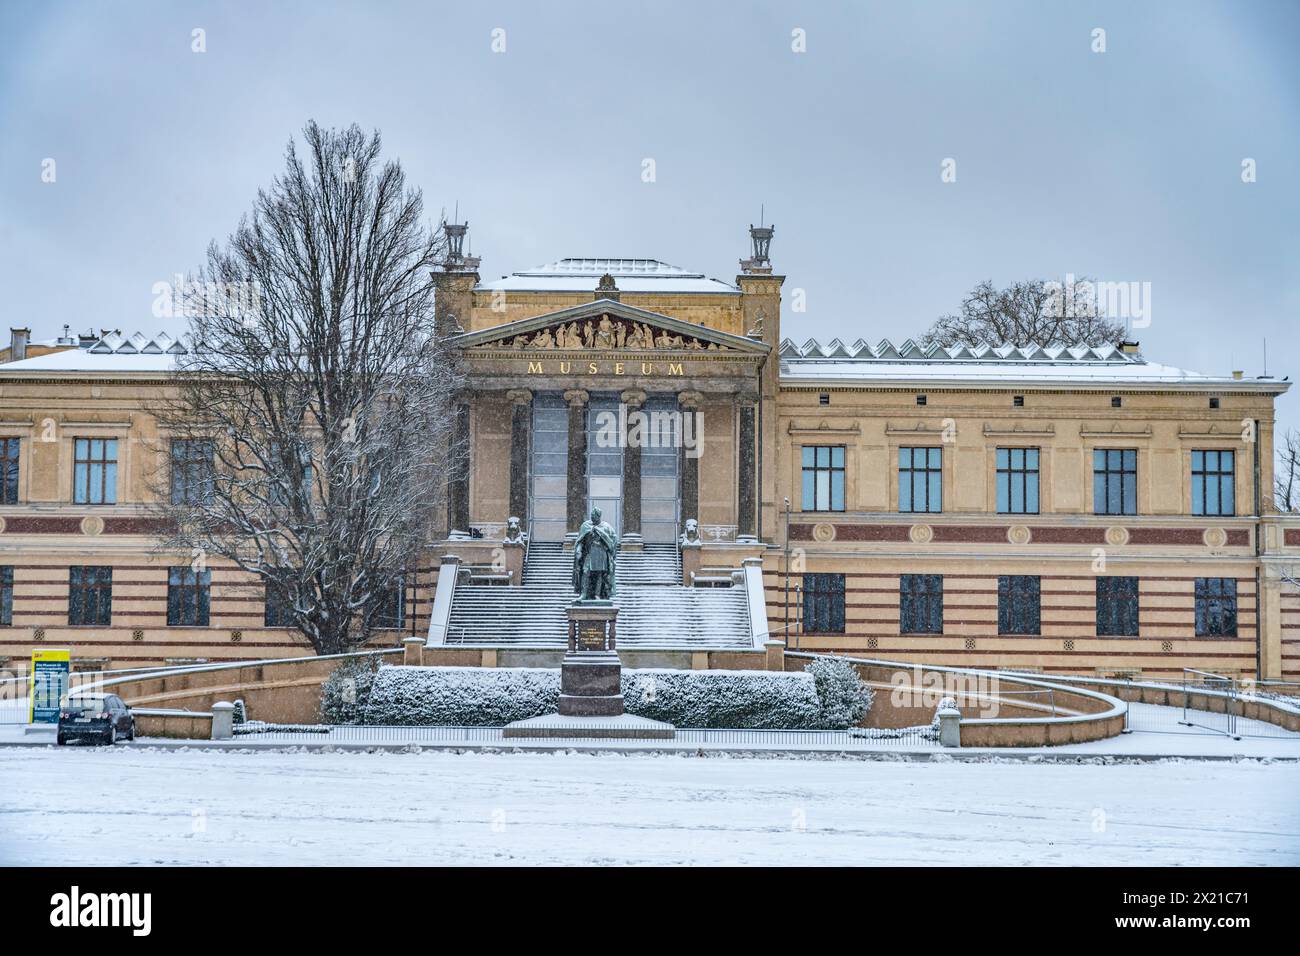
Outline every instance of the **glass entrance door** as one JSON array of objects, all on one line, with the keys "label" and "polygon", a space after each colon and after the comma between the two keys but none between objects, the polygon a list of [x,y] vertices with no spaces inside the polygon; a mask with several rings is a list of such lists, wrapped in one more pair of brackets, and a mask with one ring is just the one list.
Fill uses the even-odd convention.
[{"label": "glass entrance door", "polygon": [[592,395],[587,408],[587,458],[588,490],[587,515],[593,507],[602,510],[602,519],[612,525],[618,534],[622,534],[622,475],[623,463],[619,400],[617,396]]},{"label": "glass entrance door", "polygon": [[537,541],[564,541],[566,529],[568,422],[568,408],[561,395],[540,393],[534,397],[530,465],[530,537]]},{"label": "glass entrance door", "polygon": [[674,543],[679,533],[679,491],[678,478],[680,454],[681,424],[675,396],[652,396],[647,399],[643,409],[645,416],[641,454],[642,477],[641,482],[642,533],[645,543]]}]

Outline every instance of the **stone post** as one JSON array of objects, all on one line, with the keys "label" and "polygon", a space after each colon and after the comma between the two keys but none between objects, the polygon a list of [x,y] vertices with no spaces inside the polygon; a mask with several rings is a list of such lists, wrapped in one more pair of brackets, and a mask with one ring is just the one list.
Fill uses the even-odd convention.
[{"label": "stone post", "polygon": [[586,406],[590,396],[586,390],[573,389],[564,392],[563,396],[568,405],[567,494],[566,519],[566,544],[570,548],[586,517],[587,485],[587,447]]},{"label": "stone post", "polygon": [[507,539],[502,542],[502,547],[504,566],[502,570],[510,576],[510,583],[513,587],[522,585],[522,578],[525,554],[525,542],[522,537],[516,540]]},{"label": "stone post", "polygon": [[769,640],[764,642],[765,658],[765,669],[769,671],[785,671],[784,660],[785,642],[778,640]]},{"label": "stone post", "polygon": [[[622,523],[620,548],[629,551],[643,550],[642,527],[642,497],[641,493],[642,463],[642,440],[630,441],[626,432],[623,437],[622,462]],[[630,389],[621,393],[620,399],[627,410],[628,418],[639,412],[646,399],[646,393],[638,389]],[[637,433],[643,436],[643,430]]]},{"label": "stone post", "polygon": [[228,740],[233,738],[233,724],[234,704],[226,701],[217,701],[212,706],[212,717],[211,740]]},{"label": "stone post", "polygon": [[939,725],[939,742],[942,747],[960,747],[960,719],[961,715],[954,698],[945,696],[940,702],[935,715]]},{"label": "stone post", "polygon": [[525,389],[517,389],[508,391],[507,396],[512,406],[509,495],[509,515],[520,519],[521,529],[527,532],[530,518],[528,511],[529,504],[528,472],[531,432],[531,412],[532,392]]},{"label": "stone post", "polygon": [[423,666],[423,648],[425,644],[425,638],[411,636],[403,639],[403,647],[404,651],[403,664],[407,666]]}]

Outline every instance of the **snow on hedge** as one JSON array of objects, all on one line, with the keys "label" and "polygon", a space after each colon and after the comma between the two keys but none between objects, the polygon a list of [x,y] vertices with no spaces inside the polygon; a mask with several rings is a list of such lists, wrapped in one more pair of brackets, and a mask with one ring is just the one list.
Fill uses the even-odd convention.
[{"label": "snow on hedge", "polygon": [[362,723],[376,725],[500,726],[514,721],[556,712],[561,678],[558,670],[531,668],[423,667],[395,665],[380,667],[371,685]]},{"label": "snow on hedge", "polygon": [[[871,706],[871,692],[846,663],[835,661],[797,673],[759,671],[647,669],[622,671],[622,688],[627,713],[691,728],[790,729],[841,728],[857,724]],[[557,711],[561,677],[558,670],[534,668],[419,667],[385,665],[374,674],[359,714],[360,722],[373,725],[406,725],[497,726]]]},{"label": "snow on hedge", "polygon": [[761,671],[642,669],[623,671],[622,682],[626,710],[635,715],[668,722],[680,727],[701,728],[775,729],[810,729],[824,726],[814,680],[811,674]]}]

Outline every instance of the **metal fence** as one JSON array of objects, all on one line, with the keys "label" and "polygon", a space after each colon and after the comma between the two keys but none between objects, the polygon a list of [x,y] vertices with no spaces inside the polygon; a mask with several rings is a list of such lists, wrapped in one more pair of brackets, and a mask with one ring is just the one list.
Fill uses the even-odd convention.
[{"label": "metal fence", "polygon": [[[1248,701],[1261,698],[1300,710],[1300,684],[1271,681],[1238,680],[1226,675],[1186,668],[1180,683],[1166,685],[1182,693],[1171,694],[1170,706],[1130,705],[1125,728],[1131,731],[1157,733],[1196,733],[1221,736],[1236,740],[1244,738],[1265,738],[1296,741],[1300,745],[1300,734],[1273,723],[1246,717],[1244,704]],[[1204,695],[1222,704],[1219,708],[1209,709],[1192,705],[1203,701],[1192,695]]]},{"label": "metal fence", "polygon": [[[1182,685],[1183,691],[1182,724],[1240,739],[1237,729],[1237,721],[1240,711],[1236,681],[1223,675],[1188,668],[1184,668]],[[1193,691],[1211,694],[1225,701],[1223,712],[1193,708],[1191,703]]]},{"label": "metal fence", "polygon": [[[928,725],[903,728],[852,728],[845,730],[778,730],[678,728],[671,739],[629,737],[627,725],[587,725],[582,737],[506,737],[502,727],[444,726],[281,725],[253,721],[235,725],[235,742],[315,746],[372,744],[378,746],[407,745],[535,747],[540,746],[604,746],[686,749],[725,749],[729,747],[782,750],[837,751],[873,750],[890,747],[929,748],[938,746],[937,732]],[[594,736],[603,730],[610,732],[608,737]]]}]

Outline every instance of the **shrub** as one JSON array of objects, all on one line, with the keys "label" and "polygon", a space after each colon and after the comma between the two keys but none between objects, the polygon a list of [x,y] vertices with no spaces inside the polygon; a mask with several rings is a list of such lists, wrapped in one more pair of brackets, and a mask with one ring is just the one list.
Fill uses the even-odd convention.
[{"label": "shrub", "polygon": [[364,710],[372,689],[374,679],[381,659],[376,655],[361,656],[343,660],[322,684],[320,710],[322,721],[328,724],[356,724],[363,723]]},{"label": "shrub", "polygon": [[870,710],[874,700],[874,693],[850,662],[832,657],[818,657],[803,669],[811,675],[815,683],[820,706],[821,726],[832,729],[844,729],[858,725]]},{"label": "shrub", "polygon": [[[694,671],[649,669],[623,671],[622,685],[627,713],[668,722],[680,727],[776,729],[805,729],[825,726],[814,679],[810,674],[751,671]],[[361,723],[397,725],[497,726],[557,711],[560,683],[558,670],[527,668],[419,667],[383,666],[375,676],[361,714]]]},{"label": "shrub", "polygon": [[820,708],[814,680],[806,674],[756,671],[644,669],[622,671],[622,688],[628,713],[688,728],[786,729],[812,729],[820,726]]},{"label": "shrub", "polygon": [[363,722],[367,724],[398,725],[500,726],[514,721],[556,712],[561,679],[558,670],[531,668],[430,667],[385,666],[379,670],[370,689]]}]

